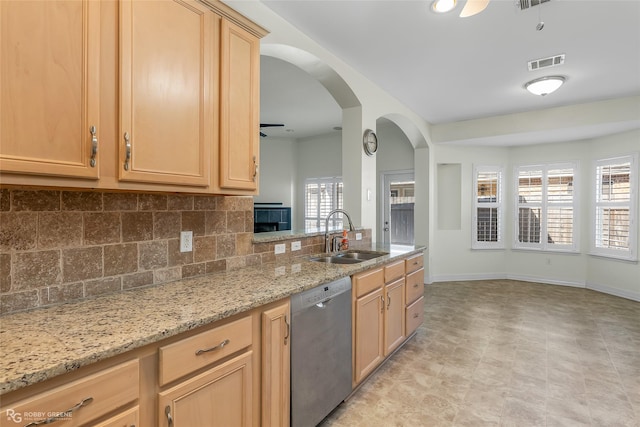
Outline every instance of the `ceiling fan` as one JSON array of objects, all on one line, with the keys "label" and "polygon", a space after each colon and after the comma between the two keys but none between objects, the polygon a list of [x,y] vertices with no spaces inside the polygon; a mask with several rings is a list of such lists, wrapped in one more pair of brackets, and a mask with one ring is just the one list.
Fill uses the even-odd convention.
[{"label": "ceiling fan", "polygon": [[[483,11],[487,7],[490,0],[467,0],[459,16],[462,17],[469,17],[477,14]],[[457,0],[435,0],[433,3],[432,8],[435,12],[440,13],[445,13],[450,11],[456,6]]]},{"label": "ceiling fan", "polygon": [[[467,0],[459,16],[463,18],[473,16],[485,10],[491,0]],[[433,10],[438,13],[445,13],[454,9],[458,0],[434,0],[432,6]],[[516,7],[521,10],[524,10],[534,6],[538,6],[551,0],[514,0]]]},{"label": "ceiling fan", "polygon": [[[263,123],[260,123],[260,129],[267,127],[283,127],[286,125],[282,124]],[[260,136],[262,137],[266,137],[267,135],[261,131],[260,132]]]}]

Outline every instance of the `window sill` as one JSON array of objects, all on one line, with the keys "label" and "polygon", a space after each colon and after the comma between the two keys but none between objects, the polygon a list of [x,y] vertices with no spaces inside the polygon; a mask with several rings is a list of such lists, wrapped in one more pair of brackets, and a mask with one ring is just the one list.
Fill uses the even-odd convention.
[{"label": "window sill", "polygon": [[638,258],[623,257],[606,254],[591,252],[587,254],[592,257],[599,258],[607,260],[623,262],[633,264],[637,264],[638,262]]}]

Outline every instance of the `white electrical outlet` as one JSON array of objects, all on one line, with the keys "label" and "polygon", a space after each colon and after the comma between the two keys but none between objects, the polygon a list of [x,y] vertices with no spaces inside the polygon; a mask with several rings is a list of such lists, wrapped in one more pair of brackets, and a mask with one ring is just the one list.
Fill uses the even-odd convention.
[{"label": "white electrical outlet", "polygon": [[285,253],[286,247],[287,246],[283,243],[284,244],[276,244],[274,247],[274,251],[276,255]]},{"label": "white electrical outlet", "polygon": [[355,238],[358,242],[358,240],[362,240],[362,233],[357,233],[355,234]]},{"label": "white electrical outlet", "polygon": [[194,249],[192,249],[193,245],[193,232],[191,231],[182,231],[180,234],[180,252],[190,252]]},{"label": "white electrical outlet", "polygon": [[295,242],[291,242],[291,251],[296,251],[301,250],[301,242],[299,241],[293,241]]}]

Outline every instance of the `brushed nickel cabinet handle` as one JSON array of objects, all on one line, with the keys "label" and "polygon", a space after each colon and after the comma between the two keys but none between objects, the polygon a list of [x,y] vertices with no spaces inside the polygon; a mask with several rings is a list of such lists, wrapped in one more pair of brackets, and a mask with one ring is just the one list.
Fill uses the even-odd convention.
[{"label": "brushed nickel cabinet handle", "polygon": [[90,166],[95,168],[96,164],[96,157],[98,150],[98,141],[96,131],[96,127],[92,125],[89,130],[90,130],[92,146],[91,147],[91,151]]},{"label": "brushed nickel cabinet handle", "polygon": [[258,165],[256,160],[256,156],[253,156],[254,172],[253,177],[253,181],[255,182],[257,178],[258,170]]},{"label": "brushed nickel cabinet handle", "polygon": [[83,399],[78,403],[65,411],[60,412],[56,415],[51,417],[35,421],[25,425],[24,427],[30,427],[37,426],[45,424],[50,424],[60,420],[65,420],[69,418],[72,413],[89,404],[93,401],[93,397],[88,397]]},{"label": "brushed nickel cabinet handle", "polygon": [[391,309],[390,308],[391,302],[391,296],[388,296],[387,299],[387,310]]},{"label": "brushed nickel cabinet handle", "polygon": [[380,299],[382,303],[381,308],[381,313],[385,312],[384,311],[385,305],[385,301],[383,296],[381,294]]},{"label": "brushed nickel cabinet handle", "polygon": [[173,418],[171,414],[171,409],[170,405],[167,405],[165,408],[165,414],[167,418],[168,424],[169,427],[172,427],[173,425]]},{"label": "brushed nickel cabinet handle", "polygon": [[206,349],[201,349],[196,351],[194,355],[201,355],[201,354],[217,350],[222,348],[230,343],[230,339],[225,339],[225,340],[221,342],[217,345],[213,347]]},{"label": "brushed nickel cabinet handle", "polygon": [[131,144],[130,137],[127,131],[124,133],[125,149],[125,155],[124,170],[127,171],[129,170],[129,165],[131,157]]},{"label": "brushed nickel cabinet handle", "polygon": [[287,343],[290,333],[290,325],[287,319],[287,318],[286,314],[284,317],[284,321],[286,326],[286,334],[284,338],[284,344],[287,345]]}]

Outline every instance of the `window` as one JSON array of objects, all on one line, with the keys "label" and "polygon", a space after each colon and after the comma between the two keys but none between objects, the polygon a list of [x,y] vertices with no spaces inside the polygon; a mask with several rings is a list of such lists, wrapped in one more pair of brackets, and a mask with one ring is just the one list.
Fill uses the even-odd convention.
[{"label": "window", "polygon": [[504,248],[504,242],[503,238],[504,234],[503,193],[503,171],[501,167],[483,166],[476,166],[474,170],[473,197],[474,197],[474,212],[472,226],[472,248],[477,249]]},{"label": "window", "polygon": [[595,167],[596,176],[595,189],[595,217],[594,238],[592,242],[592,254],[631,260],[637,260],[636,238],[637,234],[637,214],[636,209],[638,160],[637,155],[597,161]]},{"label": "window", "polygon": [[516,169],[516,213],[517,211],[514,248],[523,249],[577,251],[578,246],[575,232],[577,228],[576,219],[576,208],[577,204],[575,171],[578,169],[576,163],[564,164],[525,166]]},{"label": "window", "polygon": [[[338,177],[332,178],[310,178],[305,181],[305,231],[310,232],[325,231],[325,220],[328,214],[334,209],[343,207],[343,186],[342,179]],[[329,225],[330,229],[342,229],[342,214],[336,214],[331,217]]]}]

